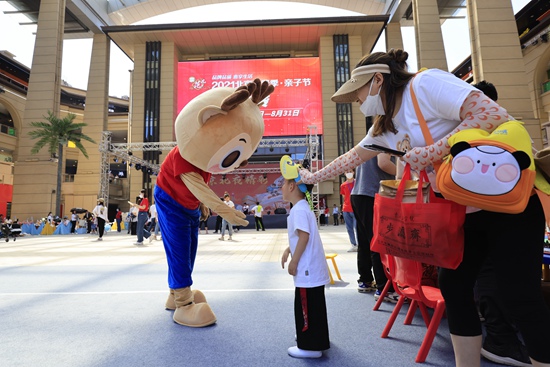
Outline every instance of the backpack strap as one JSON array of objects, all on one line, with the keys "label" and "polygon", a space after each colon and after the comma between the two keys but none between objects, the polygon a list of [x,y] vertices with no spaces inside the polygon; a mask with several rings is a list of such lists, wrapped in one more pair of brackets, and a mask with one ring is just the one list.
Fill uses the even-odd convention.
[{"label": "backpack strap", "polygon": [[422,131],[424,137],[427,144],[430,145],[434,144],[433,136],[432,137],[424,117],[421,111],[416,95],[414,91],[413,85],[414,77],[410,84],[410,91],[413,104],[416,115]]},{"label": "backpack strap", "polygon": [[[416,95],[414,91],[413,85],[414,77],[410,84],[410,89],[411,97],[416,115],[424,138],[427,145],[433,145],[434,141],[432,136],[430,132],[425,119],[421,111]],[[442,163],[441,161],[432,164],[436,172],[440,167]]]}]

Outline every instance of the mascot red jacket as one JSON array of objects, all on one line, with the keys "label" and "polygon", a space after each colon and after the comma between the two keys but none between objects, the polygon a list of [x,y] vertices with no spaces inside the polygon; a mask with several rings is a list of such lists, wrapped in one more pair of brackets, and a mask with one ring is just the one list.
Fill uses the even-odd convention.
[{"label": "mascot red jacket", "polygon": [[257,79],[237,89],[221,88],[212,89],[196,97],[183,108],[175,121],[175,130],[177,145],[167,156],[162,164],[157,180],[154,194],[158,218],[168,262],[168,281],[170,292],[166,305],[167,309],[174,310],[173,319],[176,323],[191,327],[203,327],[216,323],[216,317],[206,300],[204,294],[198,290],[191,290],[193,269],[198,245],[198,230],[200,217],[206,215],[208,211],[207,207],[218,213],[229,222],[236,225],[248,225],[244,214],[224,204],[208,186],[211,174],[219,174],[228,172],[245,165],[258,146],[264,132],[264,121],[258,105],[275,89],[268,82]]}]

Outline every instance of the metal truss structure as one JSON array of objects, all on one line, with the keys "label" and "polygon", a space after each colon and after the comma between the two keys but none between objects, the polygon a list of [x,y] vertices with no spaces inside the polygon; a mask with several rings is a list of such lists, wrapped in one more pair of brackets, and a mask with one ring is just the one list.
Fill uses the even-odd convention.
[{"label": "metal truss structure", "polygon": [[[170,150],[176,146],[176,142],[157,142],[135,143],[111,143],[111,137],[112,133],[109,131],[103,131],[101,141],[99,145],[99,150],[101,154],[100,163],[100,184],[98,196],[104,198],[106,202],[105,205],[108,205],[109,195],[109,174],[110,168],[109,164],[112,156],[116,157],[129,164],[140,166],[142,171],[157,175],[160,170],[160,165],[155,163],[149,162],[133,155],[133,152],[154,151],[163,151]],[[261,139],[258,148],[278,148],[301,147],[306,146],[307,150],[305,155],[307,162],[305,162],[311,172],[315,172],[320,168],[318,158],[319,141],[316,131],[316,126],[310,126],[308,135],[304,138]],[[235,170],[226,174],[240,175],[264,173],[276,173],[280,172],[280,168],[251,168],[252,164],[244,168]],[[319,200],[318,185],[315,185],[312,194],[313,203],[317,214]]]}]

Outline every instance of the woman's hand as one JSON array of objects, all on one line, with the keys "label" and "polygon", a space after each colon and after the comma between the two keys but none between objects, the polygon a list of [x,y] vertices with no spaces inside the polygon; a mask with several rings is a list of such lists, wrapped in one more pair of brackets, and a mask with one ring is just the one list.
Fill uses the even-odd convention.
[{"label": "woman's hand", "polygon": [[[410,164],[412,170],[419,172],[423,170],[430,165],[437,161],[439,161],[450,152],[450,148],[447,142],[447,139],[445,139],[445,144],[443,144],[443,139],[433,145],[426,147],[418,147],[414,148],[405,154],[402,158],[406,163]],[[437,144],[441,142],[441,146],[436,148]]]}]

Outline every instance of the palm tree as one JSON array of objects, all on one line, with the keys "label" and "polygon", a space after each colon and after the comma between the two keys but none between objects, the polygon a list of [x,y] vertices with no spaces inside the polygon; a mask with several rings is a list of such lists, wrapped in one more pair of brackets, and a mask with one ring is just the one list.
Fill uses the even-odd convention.
[{"label": "palm tree", "polygon": [[31,150],[31,154],[37,154],[43,147],[47,146],[48,150],[51,155],[57,154],[58,162],[56,196],[56,205],[55,214],[58,215],[61,201],[61,184],[63,157],[63,148],[70,140],[81,151],[86,158],[89,158],[86,150],[80,141],[83,139],[92,143],[96,143],[93,139],[82,133],[80,130],[88,124],[84,123],[74,123],[73,121],[77,116],[70,113],[63,118],[59,118],[50,111],[48,111],[48,115],[43,118],[48,122],[31,122],[30,124],[37,129],[28,133],[32,139],[39,139],[35,144]]}]

